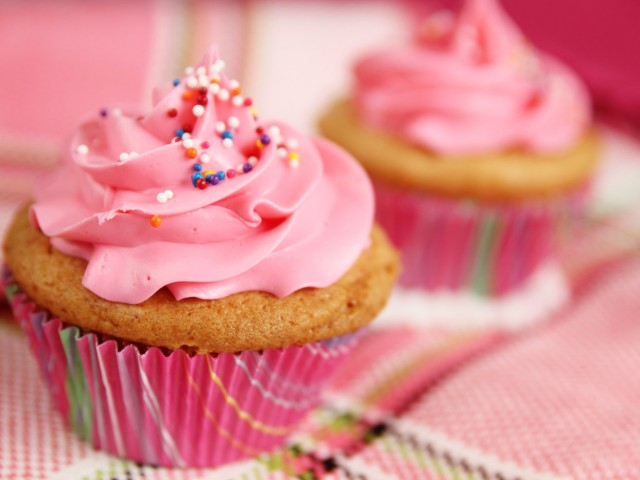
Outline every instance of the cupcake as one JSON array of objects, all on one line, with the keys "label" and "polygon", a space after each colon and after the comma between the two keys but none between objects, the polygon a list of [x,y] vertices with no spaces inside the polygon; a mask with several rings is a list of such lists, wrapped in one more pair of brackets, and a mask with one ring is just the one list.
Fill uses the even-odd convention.
[{"label": "cupcake", "polygon": [[410,43],[372,53],[355,63],[355,85],[351,98],[338,100],[320,117],[320,132],[352,153],[363,165],[373,179],[376,197],[376,218],[402,253],[404,263],[400,281],[404,286],[426,289],[470,290],[492,296],[506,294],[521,285],[553,252],[558,229],[582,212],[585,194],[598,154],[598,142],[592,129],[589,97],[581,81],[562,63],[534,49],[494,0],[468,0],[455,17],[451,12],[439,12],[428,18]]},{"label": "cupcake", "polygon": [[322,387],[357,341],[358,331],[373,319],[386,302],[397,272],[397,255],[379,228],[373,225],[373,191],[365,172],[346,152],[324,140],[304,136],[286,123],[258,119],[250,98],[225,74],[224,65],[213,48],[196,68],[187,68],[185,76],[154,91],[152,110],[145,114],[126,109],[106,108],[84,118],[74,135],[58,173],[38,187],[33,204],[20,210],[10,226],[4,242],[6,269],[1,280],[16,317],[26,333],[57,407],[76,432],[96,447],[138,462],[166,466],[214,466],[274,450],[318,399]]}]

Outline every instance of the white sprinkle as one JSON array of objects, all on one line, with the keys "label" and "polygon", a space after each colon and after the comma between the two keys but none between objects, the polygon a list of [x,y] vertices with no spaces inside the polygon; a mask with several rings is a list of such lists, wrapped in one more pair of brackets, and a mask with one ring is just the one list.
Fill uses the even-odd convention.
[{"label": "white sprinkle", "polygon": [[188,138],[189,139],[183,139],[183,144],[184,148],[188,148],[186,149],[193,147],[194,143],[194,141],[193,140]]},{"label": "white sprinkle", "polygon": [[119,155],[119,160],[123,162],[128,161],[129,159],[129,154],[125,152],[124,152]]},{"label": "white sprinkle", "polygon": [[274,125],[268,129],[268,132],[271,137],[275,137],[279,135],[280,135],[280,129],[278,126]]},{"label": "white sprinkle", "polygon": [[222,101],[228,101],[230,97],[230,95],[229,91],[225,89],[221,89],[218,94],[218,98]]},{"label": "white sprinkle", "polygon": [[122,113],[121,109],[117,108],[113,108],[111,113],[112,113],[113,116],[120,116]]},{"label": "white sprinkle", "polygon": [[232,101],[233,105],[238,107],[242,106],[244,102],[244,98],[242,96],[238,95],[237,95],[233,97]]},{"label": "white sprinkle", "polygon": [[206,87],[209,85],[209,81],[207,77],[204,75],[199,75],[198,78],[198,85],[201,87]]},{"label": "white sprinkle", "polygon": [[198,117],[202,116],[204,114],[205,110],[204,106],[198,104],[193,107],[192,111],[195,116]]},{"label": "white sprinkle", "polygon": [[250,164],[253,166],[254,166],[258,163],[258,159],[254,156],[250,156],[252,157],[249,157],[248,162]]},{"label": "white sprinkle", "polygon": [[189,67],[185,68],[185,74],[188,75],[192,75],[194,72],[194,68],[192,67]]},{"label": "white sprinkle", "polygon": [[182,138],[183,142],[185,140],[187,140],[191,138],[191,134],[187,132],[185,132],[186,133],[183,133]]},{"label": "white sprinkle", "polygon": [[234,116],[228,118],[227,123],[228,124],[230,128],[235,129],[239,127],[240,122],[238,118]]},{"label": "white sprinkle", "polygon": [[229,85],[232,90],[240,87],[240,84],[238,80],[232,79],[231,81],[230,79]]},{"label": "white sprinkle", "polygon": [[193,89],[197,87],[198,86],[198,82],[196,78],[192,76],[187,79],[186,84],[189,88]]},{"label": "white sprinkle", "polygon": [[214,95],[218,94],[220,90],[220,88],[219,84],[215,83],[211,83],[213,84],[209,84],[208,88],[209,92],[213,94]]},{"label": "white sprinkle", "polygon": [[226,66],[224,61],[222,60],[217,60],[212,67],[214,72],[217,72],[215,73],[222,71],[225,67]]},{"label": "white sprinkle", "polygon": [[199,66],[196,71],[196,75],[200,76],[201,75],[205,75],[206,73],[206,68],[202,66]]},{"label": "white sprinkle", "polygon": [[222,142],[223,146],[227,148],[231,148],[233,145],[233,140],[229,138],[224,138]]},{"label": "white sprinkle", "polygon": [[287,147],[292,150],[294,150],[298,148],[299,144],[297,139],[295,138],[290,138],[286,143]]},{"label": "white sprinkle", "polygon": [[289,160],[289,165],[293,168],[298,168],[299,166],[299,160],[297,159],[293,159]]},{"label": "white sprinkle", "polygon": [[83,155],[84,155],[88,154],[89,150],[88,146],[83,144],[82,144],[78,146],[76,150],[78,154]]},{"label": "white sprinkle", "polygon": [[286,158],[288,153],[286,149],[282,147],[279,147],[277,150],[277,154],[282,158]]},{"label": "white sprinkle", "polygon": [[169,189],[168,189],[164,191],[164,193],[168,199],[172,199],[174,195],[173,191]]},{"label": "white sprinkle", "polygon": [[207,153],[202,153],[200,156],[200,161],[205,164],[209,163],[210,161],[210,155]]},{"label": "white sprinkle", "polygon": [[243,166],[243,164],[241,164],[236,167],[236,171],[239,173],[244,173]]},{"label": "white sprinkle", "polygon": [[217,121],[215,127],[217,133],[222,133],[226,130],[226,126],[224,122],[220,121]]},{"label": "white sprinkle", "polygon": [[160,192],[162,193],[158,193],[156,198],[159,203],[166,203],[168,199],[168,198],[165,192]]},{"label": "white sprinkle", "polygon": [[139,154],[137,152],[133,151],[129,153],[129,156],[130,160],[131,158],[135,158],[139,156]]}]

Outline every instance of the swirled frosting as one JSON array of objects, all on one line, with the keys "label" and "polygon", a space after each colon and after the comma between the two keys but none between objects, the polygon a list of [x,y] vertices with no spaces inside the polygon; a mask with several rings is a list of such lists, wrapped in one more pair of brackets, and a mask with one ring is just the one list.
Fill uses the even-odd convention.
[{"label": "swirled frosting", "polygon": [[355,67],[354,105],[361,119],[371,125],[438,154],[479,154],[513,148],[522,148],[535,152],[559,151],[571,145],[584,131],[590,120],[590,105],[588,95],[582,83],[570,70],[551,57],[535,51],[527,42],[516,26],[501,9],[497,0],[468,0],[455,18],[450,12],[439,12],[429,18],[410,44],[373,53],[360,60]]},{"label": "swirled frosting", "polygon": [[36,201],[32,208],[32,219],[61,252],[88,260],[82,284],[103,299],[132,304],[142,302],[166,285],[176,299],[191,297],[215,299],[239,292],[255,290],[268,292],[281,297],[304,287],[324,287],[334,282],[347,271],[368,244],[373,215],[373,200],[370,182],[360,167],[345,152],[322,140],[306,137],[284,123],[257,120],[251,100],[244,97],[238,82],[228,79],[214,49],[210,50],[198,68],[188,68],[185,77],[153,92],[154,108],[145,116],[129,110],[107,109],[85,119],[75,133],[60,171],[36,190]]}]

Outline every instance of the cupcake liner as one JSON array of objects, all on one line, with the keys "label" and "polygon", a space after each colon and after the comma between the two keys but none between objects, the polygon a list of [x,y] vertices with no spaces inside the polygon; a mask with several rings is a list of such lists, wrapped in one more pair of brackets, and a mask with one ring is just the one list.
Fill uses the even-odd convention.
[{"label": "cupcake liner", "polygon": [[[10,306],[7,297],[10,293],[10,292],[6,290],[10,287],[3,279],[5,276],[6,267],[2,264],[0,259],[0,310],[5,310],[9,313]],[[4,315],[0,320],[0,322],[5,322],[13,324],[15,321],[14,317],[10,315]]]},{"label": "cupcake liner", "polygon": [[391,240],[402,253],[403,268],[399,281],[402,286],[426,289],[471,290],[484,295],[500,296],[517,287],[536,270],[541,263],[553,254],[559,237],[567,238],[573,219],[580,216],[585,207],[586,187],[553,199],[511,204],[485,203],[470,200],[452,199],[414,192],[404,191],[376,182],[374,186],[376,197],[376,219],[387,232]]},{"label": "cupcake liner", "polygon": [[6,270],[2,277],[2,288],[6,293],[15,316],[29,340],[30,347],[37,359],[56,406],[76,433],[95,447],[137,462],[162,466],[191,467],[211,467],[269,452],[282,444],[295,425],[319,400],[322,388],[360,337],[357,333],[300,346],[266,350],[191,356],[181,350],[166,353],[155,347],[123,346],[114,340],[101,340],[97,334],[84,333],[41,310],[14,283]]}]

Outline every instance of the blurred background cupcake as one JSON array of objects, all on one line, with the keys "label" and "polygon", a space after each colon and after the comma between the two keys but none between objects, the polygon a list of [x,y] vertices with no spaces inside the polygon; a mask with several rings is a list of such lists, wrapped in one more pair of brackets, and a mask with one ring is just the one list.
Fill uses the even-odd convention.
[{"label": "blurred background cupcake", "polygon": [[501,295],[518,287],[554,253],[556,231],[582,211],[586,189],[596,166],[598,142],[591,124],[591,106],[586,88],[569,68],[531,46],[495,0],[468,0],[455,16],[449,11],[438,11],[427,18],[410,43],[368,54],[355,64],[353,95],[336,103],[320,118],[320,131],[356,156],[374,180],[377,202],[377,217],[403,255],[402,285],[427,289],[469,289],[485,295]]}]

